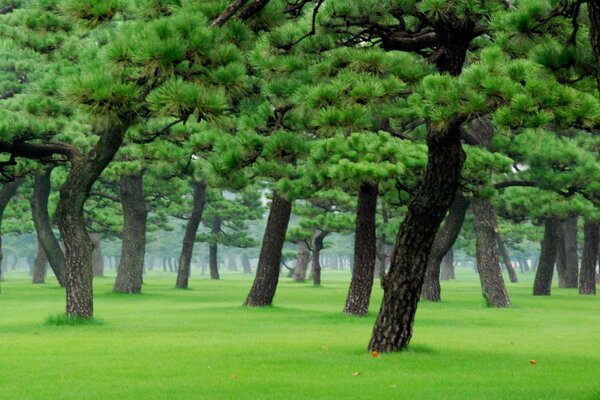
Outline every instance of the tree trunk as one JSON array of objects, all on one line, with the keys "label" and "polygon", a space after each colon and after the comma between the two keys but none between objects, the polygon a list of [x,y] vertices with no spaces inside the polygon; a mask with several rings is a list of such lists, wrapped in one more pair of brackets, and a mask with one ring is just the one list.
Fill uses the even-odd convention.
[{"label": "tree trunk", "polygon": [[198,227],[201,221],[206,201],[206,186],[204,181],[202,179],[194,183],[193,206],[191,216],[187,223],[178,265],[178,272],[176,284],[176,288],[185,289],[189,286],[188,285],[192,255]]},{"label": "tree trunk", "polygon": [[440,272],[441,262],[444,257],[452,247],[461,230],[470,201],[458,192],[455,196],[443,226],[436,234],[429,256],[421,296],[422,300],[437,302],[441,301]]},{"label": "tree trunk", "polygon": [[325,238],[329,232],[318,229],[316,229],[313,236],[312,245],[313,261],[312,259],[313,277],[313,284],[318,287],[321,283],[321,271],[320,252],[323,248],[323,242]]},{"label": "tree trunk", "polygon": [[22,177],[14,180],[3,185],[0,191],[0,282],[3,278],[2,270],[1,266],[4,260],[3,252],[2,247],[2,232],[1,227],[3,218],[3,214],[10,200],[15,194],[19,186],[23,181]]},{"label": "tree trunk", "polygon": [[587,4],[589,14],[590,22],[590,37],[592,45],[596,60],[596,68],[598,88],[600,89],[600,2],[596,1],[588,1]]},{"label": "tree trunk", "polygon": [[92,256],[92,269],[94,277],[102,277],[104,272],[104,264],[101,247],[101,240],[99,234],[94,233],[90,235],[91,240],[93,245]]},{"label": "tree trunk", "polygon": [[503,260],[506,269],[509,275],[509,278],[512,283],[517,283],[518,279],[513,265],[510,258],[509,254],[499,233],[496,233],[496,240],[498,248],[499,253]]},{"label": "tree trunk", "polygon": [[554,265],[557,258],[558,248],[558,232],[560,223],[558,219],[553,217],[554,218],[546,218],[544,225],[544,236],[541,242],[541,248],[539,262],[536,273],[533,290],[533,295],[550,295],[551,293],[552,278],[554,270]]},{"label": "tree trunk", "polygon": [[62,249],[51,227],[48,209],[48,201],[51,188],[51,174],[54,166],[48,165],[35,174],[34,182],[33,195],[31,201],[32,216],[39,242],[43,249],[52,270],[61,288],[65,286],[66,274],[65,257]]},{"label": "tree trunk", "polygon": [[211,279],[216,280],[220,279],[218,267],[218,247],[217,236],[221,230],[222,218],[216,215],[213,221],[211,230],[212,238],[209,244],[209,266]]},{"label": "tree trunk", "polygon": [[441,280],[455,280],[454,262],[453,251],[451,248],[442,259],[441,266]]},{"label": "tree trunk", "polygon": [[241,261],[244,274],[252,274],[252,271],[249,258],[247,254],[242,252]]},{"label": "tree trunk", "polygon": [[254,282],[252,287],[244,304],[248,306],[264,306],[271,305],[276,291],[280,270],[282,251],[287,229],[291,214],[292,202],[281,197],[277,193],[273,193],[273,198],[262,243]]},{"label": "tree trunk", "polygon": [[112,292],[137,294],[141,293],[143,277],[145,255],[146,233],[146,227],[148,211],[146,205],[143,188],[143,171],[133,175],[121,175],[120,180],[120,196],[124,219],[121,253],[121,263]]},{"label": "tree trunk", "polygon": [[229,252],[227,257],[228,263],[228,270],[233,272],[237,272],[236,254],[231,252]]},{"label": "tree trunk", "polygon": [[579,294],[584,295],[596,295],[596,263],[599,254],[600,234],[600,223],[586,220],[584,227],[584,242],[582,262],[579,280]]},{"label": "tree trunk", "polygon": [[395,351],[405,349],[408,345],[412,335],[414,318],[418,303],[431,247],[438,229],[453,200],[458,187],[460,174],[465,157],[461,144],[459,124],[453,124],[443,133],[430,131],[427,138],[428,150],[428,163],[424,178],[415,196],[409,204],[406,216],[400,226],[391,261],[390,271],[386,275],[382,283],[384,293],[381,306],[368,347],[372,351]]},{"label": "tree trunk", "polygon": [[384,276],[386,271],[387,253],[387,245],[386,243],[387,239],[385,231],[385,228],[389,222],[389,219],[387,207],[385,201],[381,201],[381,210],[383,222],[383,229],[376,246],[376,252],[375,275],[381,280]]},{"label": "tree trunk", "polygon": [[576,288],[578,285],[578,265],[577,242],[577,217],[568,217],[561,225],[561,230],[564,248],[564,268],[563,272],[559,277],[559,287],[564,288]]},{"label": "tree trunk", "polygon": [[45,284],[46,270],[48,261],[44,250],[42,246],[39,237],[37,241],[38,243],[37,252],[34,264],[32,276],[32,284]]},{"label": "tree trunk", "polygon": [[295,282],[304,282],[306,279],[306,274],[308,266],[310,256],[310,252],[308,244],[304,241],[300,241],[298,244],[298,250],[296,262],[292,279]]},{"label": "tree trunk", "polygon": [[354,244],[354,264],[350,286],[345,305],[344,313],[357,316],[362,316],[367,315],[373,283],[376,254],[376,219],[378,188],[377,184],[367,183],[362,183],[359,189],[357,204]]}]

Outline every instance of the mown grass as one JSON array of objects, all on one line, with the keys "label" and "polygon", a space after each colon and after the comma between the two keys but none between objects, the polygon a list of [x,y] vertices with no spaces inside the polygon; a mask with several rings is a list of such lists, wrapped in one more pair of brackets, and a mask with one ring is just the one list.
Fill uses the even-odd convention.
[{"label": "mown grass", "polygon": [[514,307],[510,309],[485,309],[478,282],[473,273],[462,272],[457,281],[443,282],[443,303],[420,303],[411,350],[397,354],[384,354],[374,359],[366,349],[382,293],[376,284],[369,317],[354,318],[341,314],[349,273],[324,273],[323,287],[315,288],[308,284],[295,284],[282,277],[274,306],[260,310],[241,306],[252,280],[240,274],[224,274],[222,281],[193,278],[190,290],[175,290],[173,276],[147,276],[143,295],[119,295],[111,292],[113,277],[95,279],[95,313],[104,323],[72,326],[46,322],[64,308],[64,292],[54,282],[33,286],[25,276],[8,275],[0,296],[0,399],[399,399],[600,399],[600,300],[595,297],[579,297],[575,290],[555,289],[551,298],[532,298],[530,281],[508,286]]}]

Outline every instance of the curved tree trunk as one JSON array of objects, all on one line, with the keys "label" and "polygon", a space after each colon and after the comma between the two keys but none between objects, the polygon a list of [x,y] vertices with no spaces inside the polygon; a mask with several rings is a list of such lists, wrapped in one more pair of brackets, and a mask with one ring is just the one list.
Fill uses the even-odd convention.
[{"label": "curved tree trunk", "polygon": [[248,306],[264,306],[271,305],[276,291],[280,270],[283,246],[288,225],[291,216],[292,202],[281,197],[277,193],[273,193],[273,198],[262,243],[254,282],[252,287],[244,304]]},{"label": "curved tree trunk", "polygon": [[4,258],[2,247],[2,232],[1,228],[3,216],[3,214],[10,200],[15,194],[19,186],[23,181],[22,177],[14,180],[3,185],[0,191],[0,282],[3,279],[2,274],[2,265]]},{"label": "curved tree trunk", "polygon": [[94,233],[89,235],[93,243],[92,258],[92,269],[94,277],[100,277],[104,276],[104,260],[102,254],[101,239],[99,234]]},{"label": "curved tree trunk", "polygon": [[304,241],[300,241],[298,244],[298,251],[293,276],[292,278],[294,282],[305,282],[306,278],[306,274],[308,266],[310,256],[310,252],[308,244]]},{"label": "curved tree trunk", "polygon": [[596,295],[596,262],[599,256],[600,234],[600,225],[598,222],[585,220],[584,229],[584,243],[581,270],[579,277],[579,294],[584,295]]},{"label": "curved tree trunk", "polygon": [[362,183],[359,189],[357,205],[355,229],[354,264],[350,286],[345,305],[344,313],[357,316],[362,316],[367,315],[373,283],[376,254],[376,219],[378,188],[377,184],[366,183]]},{"label": "curved tree trunk", "polygon": [[499,252],[509,276],[510,281],[513,283],[517,283],[518,279],[513,265],[511,261],[510,257],[503,240],[498,232],[496,235],[496,240]]},{"label": "curved tree trunk", "polygon": [[472,202],[473,206],[474,221],[473,225],[476,236],[476,252],[477,264],[484,298],[488,306],[493,307],[510,307],[510,303],[501,272],[496,243],[496,219],[491,205],[488,200],[475,198]]},{"label": "curved tree trunk", "polygon": [[219,216],[215,216],[212,224],[211,233],[213,237],[209,245],[209,266],[211,279],[216,280],[220,279],[218,267],[218,248],[217,235],[220,233],[221,229],[222,220]]},{"label": "curved tree trunk", "polygon": [[37,243],[38,244],[36,257],[34,263],[32,277],[32,284],[45,284],[46,270],[48,261],[44,250],[38,237]]},{"label": "curved tree trunk", "polygon": [[427,168],[422,182],[415,196],[409,204],[407,214],[400,227],[393,253],[390,270],[386,275],[382,283],[384,290],[383,299],[368,348],[372,351],[394,351],[406,348],[412,336],[413,324],[422,286],[428,258],[434,238],[440,225],[452,202],[458,187],[461,169],[465,158],[460,139],[460,125],[450,125],[445,133],[430,132],[427,141],[429,151]]},{"label": "curved tree trunk", "polygon": [[51,188],[51,174],[54,166],[48,165],[35,174],[34,182],[33,195],[31,200],[32,216],[39,241],[44,251],[53,272],[56,277],[58,282],[61,287],[65,287],[66,274],[65,257],[62,249],[51,227],[48,209],[48,201]]},{"label": "curved tree trunk", "polygon": [[146,226],[148,213],[144,196],[143,187],[143,172],[138,173],[130,176],[124,175],[120,176],[120,196],[124,219],[121,253],[121,262],[112,292],[139,294],[142,288],[145,253],[146,235]]},{"label": "curved tree trunk", "polygon": [[189,279],[191,262],[197,229],[201,221],[206,201],[206,186],[204,180],[200,180],[194,183],[193,204],[193,208],[190,218],[187,223],[178,265],[178,272],[176,284],[176,288],[184,289],[188,287],[188,283]]},{"label": "curved tree trunk", "polygon": [[421,297],[424,300],[437,302],[441,301],[440,272],[441,262],[443,258],[451,249],[462,228],[466,213],[469,206],[469,200],[460,193],[456,193],[443,226],[436,234],[429,256],[427,266]]},{"label": "curved tree trunk", "polygon": [[547,218],[544,223],[544,236],[541,242],[541,248],[539,261],[534,282],[533,295],[550,295],[551,293],[552,278],[554,270],[554,265],[557,257],[558,249],[558,232],[560,223],[557,218]]},{"label": "curved tree trunk", "polygon": [[313,261],[312,259],[313,277],[313,284],[318,287],[321,283],[321,269],[320,252],[323,248],[323,242],[325,238],[329,232],[318,229],[316,229],[313,236],[312,245]]},{"label": "curved tree trunk", "polygon": [[442,259],[441,266],[441,275],[440,280],[454,280],[455,278],[453,250],[451,248]]}]

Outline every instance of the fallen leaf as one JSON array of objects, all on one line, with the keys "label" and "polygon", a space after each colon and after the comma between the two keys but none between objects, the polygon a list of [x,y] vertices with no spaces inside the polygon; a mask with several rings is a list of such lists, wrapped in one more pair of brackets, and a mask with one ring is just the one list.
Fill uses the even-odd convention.
[{"label": "fallen leaf", "polygon": [[538,360],[532,359],[528,361],[531,363],[529,364],[536,365],[537,365],[537,361]]},{"label": "fallen leaf", "polygon": [[373,358],[377,358],[379,357],[379,353],[376,351],[372,351],[372,353],[371,353]]},{"label": "fallen leaf", "polygon": [[232,377],[233,380],[237,380],[238,378],[237,374],[233,374]]},{"label": "fallen leaf", "polygon": [[362,374],[360,371],[356,371],[352,373],[352,376],[358,376]]}]

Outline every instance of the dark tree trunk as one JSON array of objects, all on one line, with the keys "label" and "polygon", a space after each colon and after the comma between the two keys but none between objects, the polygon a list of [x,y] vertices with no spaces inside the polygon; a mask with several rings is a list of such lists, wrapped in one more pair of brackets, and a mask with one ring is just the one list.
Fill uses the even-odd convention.
[{"label": "dark tree trunk", "polygon": [[99,234],[91,234],[90,237],[92,241],[93,246],[92,255],[92,269],[94,277],[100,277],[104,276],[104,262],[102,254],[101,245],[101,240]]},{"label": "dark tree trunk", "polygon": [[584,229],[584,243],[581,270],[579,277],[579,294],[584,295],[596,295],[596,262],[599,255],[600,233],[600,225],[598,222],[585,220]]},{"label": "dark tree trunk", "polygon": [[461,230],[469,204],[469,200],[465,198],[462,194],[458,193],[455,196],[443,226],[436,234],[428,259],[427,268],[424,280],[421,297],[424,300],[437,302],[441,301],[440,273],[441,263],[444,256],[452,247]]},{"label": "dark tree trunk", "polygon": [[496,240],[498,248],[499,253],[503,260],[506,269],[509,275],[509,278],[512,283],[517,283],[518,279],[513,265],[510,258],[509,254],[499,233],[496,233]]},{"label": "dark tree trunk", "polygon": [[243,253],[241,257],[241,261],[244,274],[252,274],[252,270],[251,268],[250,261],[247,254]]},{"label": "dark tree trunk", "polygon": [[3,264],[4,259],[2,245],[2,233],[1,226],[4,212],[10,200],[15,194],[19,186],[23,181],[22,177],[14,180],[3,185],[0,191],[0,282],[2,279],[2,273],[3,271],[1,267]]},{"label": "dark tree trunk", "polygon": [[48,209],[48,201],[51,188],[51,174],[54,166],[47,165],[35,174],[33,194],[31,201],[32,215],[38,239],[50,264],[51,269],[56,277],[58,282],[61,287],[65,287],[66,274],[65,257],[62,249],[51,227]]},{"label": "dark tree trunk", "polygon": [[454,262],[453,251],[451,248],[442,259],[441,266],[441,280],[455,280]]},{"label": "dark tree trunk", "polygon": [[214,217],[211,230],[212,238],[209,244],[209,266],[211,279],[216,280],[220,279],[218,267],[218,247],[217,236],[221,230],[222,219],[218,216]]},{"label": "dark tree trunk", "polygon": [[321,271],[320,252],[323,248],[323,242],[325,238],[329,232],[318,229],[316,229],[313,236],[312,245],[313,261],[312,259],[313,277],[313,284],[318,287],[321,283]]},{"label": "dark tree trunk", "polygon": [[541,248],[539,262],[536,273],[533,290],[533,295],[550,295],[551,293],[552,278],[554,270],[554,265],[557,258],[558,248],[558,232],[560,223],[557,218],[546,218],[544,225],[544,236],[541,242]]},{"label": "dark tree trunk", "polygon": [[38,242],[37,252],[36,257],[34,263],[32,277],[32,284],[45,284],[46,270],[48,261],[44,250],[38,237],[37,243]]},{"label": "dark tree trunk", "polygon": [[99,140],[88,156],[83,157],[75,153],[71,154],[71,169],[66,181],[61,188],[57,211],[57,220],[60,232],[65,245],[65,252],[67,273],[66,284],[66,312],[68,316],[82,318],[89,318],[93,317],[92,260],[93,245],[86,229],[83,208],[93,184],[113,158],[121,144],[127,127],[123,124],[112,128],[100,133]]},{"label": "dark tree trunk", "polygon": [[596,67],[598,88],[600,89],[600,2],[596,1],[588,1],[587,4],[589,14],[590,22],[590,37],[592,45],[596,60]]},{"label": "dark tree trunk", "polygon": [[461,171],[465,156],[461,145],[459,124],[449,126],[445,133],[430,132],[427,139],[428,149],[428,163],[424,178],[415,196],[409,204],[406,216],[400,227],[392,256],[390,270],[386,275],[382,283],[384,294],[381,306],[368,347],[372,351],[395,351],[405,349],[408,345],[412,336],[413,324],[426,269],[428,257],[437,231],[452,202],[458,186]]},{"label": "dark tree trunk", "polygon": [[561,230],[564,248],[564,268],[563,272],[559,277],[559,287],[566,288],[576,288],[578,285],[578,265],[577,242],[577,217],[568,217],[561,225],[562,229]]},{"label": "dark tree trunk", "polygon": [[204,180],[199,180],[194,184],[193,203],[193,208],[190,218],[187,223],[178,265],[178,272],[176,284],[176,287],[183,289],[187,288],[189,279],[191,262],[197,230],[202,218],[206,200],[206,186]]},{"label": "dark tree trunk", "polygon": [[262,243],[254,282],[252,287],[244,304],[248,306],[264,306],[271,305],[276,291],[280,270],[282,251],[287,229],[291,214],[292,202],[281,197],[277,193],[273,193],[273,198]]},{"label": "dark tree trunk", "polygon": [[385,231],[385,227],[389,223],[389,219],[387,207],[385,201],[382,201],[381,206],[381,211],[383,222],[383,228],[376,246],[376,252],[375,275],[381,280],[384,276],[386,271],[387,253],[387,245],[386,243],[387,239]]},{"label": "dark tree trunk", "polygon": [[477,264],[484,298],[488,306],[493,307],[510,307],[510,303],[501,272],[496,243],[496,219],[491,205],[488,200],[474,198],[472,202],[473,206],[474,221],[473,225],[476,237],[476,252]]},{"label": "dark tree trunk", "polygon": [[350,286],[345,305],[344,313],[357,316],[362,316],[367,315],[373,283],[376,254],[376,219],[378,188],[377,184],[366,183],[362,183],[359,189],[356,216],[354,246],[354,264]]},{"label": "dark tree trunk", "polygon": [[120,266],[112,292],[139,294],[142,287],[145,255],[146,233],[146,226],[148,213],[144,196],[143,187],[143,171],[133,175],[122,175],[120,178],[120,196],[124,219],[121,253],[121,262]]},{"label": "dark tree trunk", "polygon": [[310,256],[310,252],[308,244],[304,241],[300,241],[298,244],[298,250],[296,262],[292,279],[295,282],[304,282],[306,279],[306,274],[308,266]]}]

